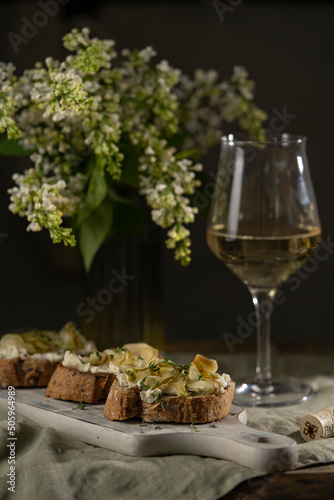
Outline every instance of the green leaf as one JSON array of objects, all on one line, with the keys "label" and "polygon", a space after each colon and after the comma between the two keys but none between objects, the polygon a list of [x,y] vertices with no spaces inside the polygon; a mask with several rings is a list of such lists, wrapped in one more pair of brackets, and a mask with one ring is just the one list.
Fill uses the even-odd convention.
[{"label": "green leaf", "polygon": [[88,176],[90,177],[84,206],[79,216],[77,222],[79,226],[86,217],[102,203],[106,196],[108,188],[107,182],[105,176],[105,164],[103,158],[100,156],[94,156],[88,165]]},{"label": "green leaf", "polygon": [[117,192],[111,187],[109,187],[108,191],[108,195],[111,200],[115,203],[124,204],[128,204],[132,202],[128,199],[129,198],[123,196]]},{"label": "green leaf", "polygon": [[86,200],[86,206],[91,210],[95,209],[104,199],[107,193],[108,186],[106,181],[105,174],[105,164],[103,158],[99,156],[94,157],[90,180],[89,182]]},{"label": "green leaf", "polygon": [[175,159],[177,160],[181,160],[185,158],[190,158],[195,154],[195,150],[193,149],[191,150],[181,151],[175,154]]},{"label": "green leaf", "polygon": [[114,207],[112,202],[109,197],[106,197],[103,203],[101,204],[85,218],[81,222],[79,230],[79,245],[80,251],[83,257],[86,272],[89,271],[94,258],[97,252],[109,233],[113,220]]},{"label": "green leaf", "polygon": [[11,156],[26,156],[30,155],[34,151],[30,150],[26,150],[21,147],[18,140],[9,140],[6,133],[2,134],[0,134],[0,155]]}]

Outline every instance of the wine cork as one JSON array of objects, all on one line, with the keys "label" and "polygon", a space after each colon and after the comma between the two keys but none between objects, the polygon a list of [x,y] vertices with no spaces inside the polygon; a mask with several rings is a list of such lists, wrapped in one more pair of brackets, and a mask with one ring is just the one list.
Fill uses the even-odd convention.
[{"label": "wine cork", "polygon": [[301,419],[299,427],[301,436],[303,437],[305,441],[311,441],[318,440],[334,436],[334,405],[323,409],[313,414],[306,415]]}]

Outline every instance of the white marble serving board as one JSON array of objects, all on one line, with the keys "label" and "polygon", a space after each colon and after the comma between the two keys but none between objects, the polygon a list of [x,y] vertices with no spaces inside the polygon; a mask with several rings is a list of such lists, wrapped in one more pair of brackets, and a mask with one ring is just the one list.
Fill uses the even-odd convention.
[{"label": "white marble serving board", "polygon": [[[151,456],[183,454],[206,456],[229,460],[250,468],[275,472],[293,468],[298,458],[298,448],[296,442],[289,437],[257,430],[246,426],[247,417],[245,409],[232,405],[228,416],[221,421],[210,424],[196,424],[192,427],[188,424],[162,423],[143,424],[138,418],[125,421],[110,421],[103,415],[104,403],[92,404],[85,404],[84,409],[80,409],[78,403],[63,401],[45,397],[45,388],[16,389],[16,413],[24,415],[30,418],[42,427],[52,427],[61,433],[90,444],[132,456]],[[7,410],[7,390],[0,390],[0,410]]]}]

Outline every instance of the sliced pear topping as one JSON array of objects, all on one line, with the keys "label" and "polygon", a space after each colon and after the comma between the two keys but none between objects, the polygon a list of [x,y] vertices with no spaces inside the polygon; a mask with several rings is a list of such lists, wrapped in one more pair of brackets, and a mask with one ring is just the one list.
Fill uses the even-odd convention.
[{"label": "sliced pear topping", "polygon": [[212,359],[209,359],[199,354],[198,353],[192,363],[194,364],[200,373],[206,375],[206,374],[210,375],[216,372],[217,372],[218,366],[217,361]]},{"label": "sliced pear topping", "polygon": [[147,347],[143,349],[143,351],[138,355],[138,359],[141,359],[142,357],[142,360],[146,366],[151,360],[159,358],[159,351],[151,346],[149,345],[147,345]]},{"label": "sliced pear topping", "polygon": [[211,379],[207,378],[203,378],[203,379],[198,380],[195,382],[188,382],[186,386],[189,391],[195,393],[200,394],[207,395],[215,393],[216,389],[217,389],[215,381]]},{"label": "sliced pear topping", "polygon": [[67,339],[67,342],[69,342],[69,346],[70,350],[74,350],[77,348],[81,348],[85,345],[86,341],[85,337],[84,337],[74,325],[72,322],[69,322],[64,325],[64,327],[60,330],[59,334],[61,338]]},{"label": "sliced pear topping", "polygon": [[138,381],[142,379],[143,378],[149,377],[151,374],[151,372],[149,368],[147,366],[146,368],[138,370],[136,370],[136,380]]},{"label": "sliced pear topping", "polygon": [[145,348],[146,350],[146,347],[151,347],[147,345],[149,344],[143,343],[128,343],[123,345],[123,349],[130,351],[131,355],[136,356],[140,355]]},{"label": "sliced pear topping", "polygon": [[175,395],[182,396],[188,396],[188,391],[186,387],[186,381],[183,377],[181,377],[175,378],[166,386],[162,386],[162,392],[165,394]]},{"label": "sliced pear topping", "polygon": [[179,374],[178,370],[175,368],[171,366],[161,366],[159,370],[159,375],[161,375],[162,380],[165,380],[167,378],[178,378]]},{"label": "sliced pear topping", "polygon": [[137,361],[143,361],[146,365],[153,359],[158,358],[158,350],[151,346],[145,343],[131,343],[123,345],[123,348],[127,349],[133,358]]},{"label": "sliced pear topping", "polygon": [[10,346],[15,346],[25,348],[27,347],[25,342],[23,336],[19,334],[15,334],[9,333],[10,334],[5,334],[0,340],[0,347],[1,349],[5,349]]},{"label": "sliced pear topping", "polygon": [[145,383],[148,389],[156,388],[161,382],[161,377],[152,375],[148,375],[150,376],[145,377]]},{"label": "sliced pear topping", "polygon": [[130,381],[130,378],[132,382],[137,382],[147,378],[151,373],[148,367],[141,369],[129,368],[124,370]]},{"label": "sliced pear topping", "polygon": [[171,374],[166,373],[162,375],[160,379],[160,383],[159,386],[166,386],[172,384],[174,380],[175,381],[178,379]]},{"label": "sliced pear topping", "polygon": [[81,360],[83,364],[89,363],[92,365],[97,366],[102,364],[107,360],[107,356],[106,353],[98,351],[94,351],[94,352],[89,353],[86,355],[81,357]]},{"label": "sliced pear topping", "polygon": [[0,349],[10,348],[14,346],[26,350],[25,354],[45,353],[54,351],[63,352],[68,351],[73,351],[86,345],[86,340],[78,330],[74,326],[70,321],[58,332],[54,331],[34,329],[21,334],[9,334],[4,336],[0,343]]},{"label": "sliced pear topping", "polygon": [[[199,381],[203,380],[210,380],[214,385],[216,390],[220,389],[219,388],[219,383],[216,381],[217,375],[216,373],[218,368],[217,360],[209,359],[199,354],[197,354],[192,364],[194,366],[195,366],[199,373]],[[194,381],[192,376],[191,382]],[[209,384],[208,387],[213,385]]]}]

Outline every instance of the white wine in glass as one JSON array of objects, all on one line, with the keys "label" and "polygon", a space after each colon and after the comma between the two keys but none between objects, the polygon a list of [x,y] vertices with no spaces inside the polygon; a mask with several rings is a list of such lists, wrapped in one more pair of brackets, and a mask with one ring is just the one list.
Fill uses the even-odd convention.
[{"label": "white wine in glass", "polygon": [[292,404],[306,400],[312,394],[312,390],[307,384],[292,377],[273,378],[271,371],[270,348],[270,317],[272,308],[268,307],[281,284],[303,264],[312,254],[321,240],[321,228],[305,150],[306,138],[283,134],[265,142],[239,139],[231,135],[222,138],[222,146],[215,192],[211,205],[207,228],[207,240],[211,250],[248,288],[251,294],[257,315],[257,364],[255,376],[236,387],[235,402],[243,405],[264,406],[274,406]]}]

